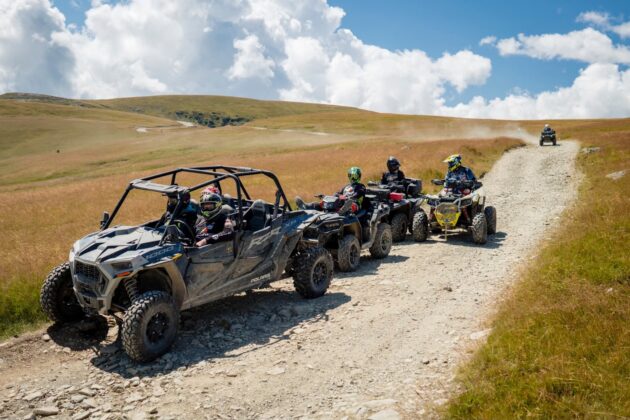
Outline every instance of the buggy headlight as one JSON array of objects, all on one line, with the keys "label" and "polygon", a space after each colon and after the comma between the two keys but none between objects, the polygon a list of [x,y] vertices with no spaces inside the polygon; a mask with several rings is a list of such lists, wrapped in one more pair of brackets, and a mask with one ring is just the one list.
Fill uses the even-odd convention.
[{"label": "buggy headlight", "polygon": [[112,269],[114,273],[114,277],[118,278],[121,277],[125,277],[129,275],[133,272],[133,267],[131,261],[124,261],[122,262],[116,262],[111,264]]},{"label": "buggy headlight", "polygon": [[114,271],[118,272],[119,271],[123,271],[130,270],[132,269],[132,265],[131,261],[126,261],[122,262],[116,262],[111,264],[112,267]]}]

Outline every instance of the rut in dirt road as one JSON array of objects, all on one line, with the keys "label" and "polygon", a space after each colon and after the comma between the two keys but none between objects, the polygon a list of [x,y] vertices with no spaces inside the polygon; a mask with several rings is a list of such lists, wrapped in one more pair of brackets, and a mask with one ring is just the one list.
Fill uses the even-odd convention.
[{"label": "rut in dirt road", "polygon": [[367,418],[378,413],[383,418],[431,416],[431,408],[444,402],[451,391],[456,365],[466,358],[466,350],[487,333],[483,323],[503,291],[510,285],[520,264],[527,261],[548,229],[558,222],[559,213],[574,199],[577,183],[574,162],[579,146],[574,142],[562,142],[556,147],[525,147],[506,153],[483,181],[489,203],[498,209],[498,231],[485,246],[474,245],[468,236],[450,237],[447,242],[434,236],[425,243],[406,242],[394,246],[388,259],[374,261],[365,255],[358,273],[337,274],[329,293],[320,299],[301,300],[287,280],[273,284],[273,288],[238,296],[183,314],[182,332],[172,351],[151,365],[132,364],[115,343],[116,327],[101,331],[104,344],[84,338],[78,328],[49,328],[47,342],[39,335],[13,343],[5,343],[0,350],[0,418],[22,418],[45,406],[63,418],[261,418]]}]

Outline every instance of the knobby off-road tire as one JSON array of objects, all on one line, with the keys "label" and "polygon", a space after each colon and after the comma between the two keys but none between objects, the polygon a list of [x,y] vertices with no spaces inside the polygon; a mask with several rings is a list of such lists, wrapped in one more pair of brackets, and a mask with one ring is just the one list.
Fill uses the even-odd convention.
[{"label": "knobby off-road tire", "polygon": [[412,226],[412,236],[415,242],[422,242],[427,240],[429,228],[428,222],[428,218],[426,214],[423,210],[418,210],[414,215]]},{"label": "knobby off-road tire", "polygon": [[539,145],[542,146],[543,146],[544,143],[542,139],[539,141]]},{"label": "knobby off-road tire", "polygon": [[392,235],[391,226],[386,223],[380,223],[377,228],[377,230],[374,242],[369,250],[373,258],[380,259],[387,257],[391,249],[392,243]]},{"label": "knobby off-road tire", "polygon": [[40,305],[44,312],[50,320],[61,323],[78,321],[84,319],[86,315],[79,303],[74,292],[70,267],[70,263],[66,262],[52,269],[43,284],[40,293]]},{"label": "knobby off-road tire", "polygon": [[394,215],[391,221],[392,240],[395,242],[399,242],[405,240],[408,227],[408,222],[407,215],[402,213],[397,213],[399,214]]},{"label": "knobby off-road tire", "polygon": [[495,234],[496,232],[496,228],[497,218],[496,209],[492,206],[488,206],[484,208],[484,213],[486,218],[487,228],[487,234]]},{"label": "knobby off-road tire", "polygon": [[320,297],[326,292],[332,279],[334,265],[332,256],[326,249],[319,247],[312,247],[300,252],[294,259],[293,268],[294,266],[294,286],[297,292],[303,297],[308,299]]},{"label": "knobby off-road tire", "polygon": [[552,142],[552,144],[554,147],[555,145],[556,147],[557,141],[555,138]]},{"label": "knobby off-road tire", "polygon": [[175,341],[179,326],[180,314],[171,295],[161,291],[149,291],[139,296],[126,311],[124,316],[121,330],[123,347],[130,358],[138,362],[148,362],[167,352]]},{"label": "knobby off-road tire", "polygon": [[357,237],[351,234],[346,234],[339,244],[337,255],[337,265],[339,270],[343,272],[349,272],[354,271],[358,268],[360,261],[361,246]]},{"label": "knobby off-road tire", "polygon": [[487,222],[486,217],[484,213],[479,213],[474,216],[471,227],[472,238],[475,244],[485,244],[487,241],[487,233],[488,235],[487,226]]}]

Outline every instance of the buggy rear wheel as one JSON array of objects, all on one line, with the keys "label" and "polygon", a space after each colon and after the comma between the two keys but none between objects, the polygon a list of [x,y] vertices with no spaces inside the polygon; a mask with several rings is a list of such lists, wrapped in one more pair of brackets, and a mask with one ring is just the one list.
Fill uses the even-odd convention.
[{"label": "buggy rear wheel", "polygon": [[377,228],[377,231],[375,237],[374,242],[370,248],[370,252],[373,258],[380,259],[387,257],[391,249],[392,243],[392,233],[391,226],[386,223],[380,223]]},{"label": "buggy rear wheel", "polygon": [[139,296],[126,311],[123,320],[121,332],[123,346],[129,357],[138,362],[148,362],[166,353],[170,348],[175,340],[179,326],[180,315],[170,294],[160,291],[149,291]]},{"label": "buggy rear wheel", "polygon": [[407,216],[403,213],[399,213],[394,215],[391,221],[392,240],[395,242],[399,242],[405,240],[408,227],[408,221]]},{"label": "buggy rear wheel", "polygon": [[86,315],[79,303],[73,289],[72,277],[69,262],[65,262],[52,270],[43,283],[40,293],[40,304],[42,309],[49,319],[55,322],[72,322],[84,319]]},{"label": "buggy rear wheel", "polygon": [[337,264],[340,271],[345,272],[355,271],[358,267],[360,263],[361,246],[357,237],[351,234],[346,234],[340,243],[337,253]]},{"label": "buggy rear wheel", "polygon": [[327,290],[332,279],[333,271],[333,260],[331,254],[325,249],[321,247],[311,247],[301,252],[295,257],[293,262],[294,270],[293,278],[296,291],[303,297],[308,299],[322,296]]}]

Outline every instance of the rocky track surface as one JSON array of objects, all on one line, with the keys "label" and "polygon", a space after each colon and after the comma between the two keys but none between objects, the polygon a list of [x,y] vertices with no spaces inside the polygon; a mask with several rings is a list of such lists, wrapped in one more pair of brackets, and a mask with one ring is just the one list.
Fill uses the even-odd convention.
[{"label": "rocky track surface", "polygon": [[445,238],[433,236],[425,243],[406,242],[394,246],[387,260],[373,260],[365,254],[358,273],[337,274],[328,293],[320,299],[302,300],[287,280],[276,283],[271,288],[240,295],[182,314],[182,329],[173,351],[151,364],[133,364],[120,349],[115,319],[95,333],[82,331],[87,325],[55,327],[0,344],[0,418],[38,418],[47,415],[71,419],[176,418],[314,418],[385,419],[431,417],[454,389],[453,380],[457,366],[488,333],[484,321],[546,234],[559,220],[559,214],[575,196],[577,176],[573,169],[578,143],[562,141],[556,148],[531,146],[507,152],[483,180],[489,201],[498,211],[498,231],[485,246],[474,246],[467,235]]}]

